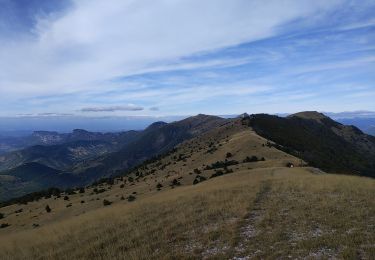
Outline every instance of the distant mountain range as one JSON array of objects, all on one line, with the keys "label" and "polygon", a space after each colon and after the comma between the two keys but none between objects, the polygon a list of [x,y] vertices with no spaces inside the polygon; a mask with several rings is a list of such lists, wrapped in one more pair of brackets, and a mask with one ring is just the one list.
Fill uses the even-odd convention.
[{"label": "distant mountain range", "polygon": [[339,122],[343,124],[349,125],[353,125],[359,128],[363,131],[368,134],[374,135],[375,137],[375,117],[373,118],[343,118],[335,119]]},{"label": "distant mountain range", "polygon": [[98,141],[105,142],[112,145],[115,148],[117,144],[121,144],[127,140],[132,136],[136,135],[138,131],[130,131],[114,133],[109,133],[91,132],[84,130],[80,129],[76,129],[69,133],[61,133],[49,131],[34,131],[31,135],[14,137],[10,136],[0,136],[0,154],[3,154],[12,151],[32,146],[41,145],[58,145],[68,143],[73,143],[77,141]]},{"label": "distant mountain range", "polygon": [[171,123],[159,122],[154,123],[142,131],[131,131],[116,133],[106,133],[90,132],[78,129],[68,134],[40,131],[34,133],[20,142],[25,148],[0,155],[0,200],[4,200],[30,192],[55,186],[62,188],[87,185],[99,179],[119,175],[149,159],[168,153],[185,141],[194,137],[199,137],[210,131],[230,131],[222,126],[240,121],[242,125],[249,127],[249,132],[252,128],[258,135],[269,140],[269,145],[290,154],[300,158],[311,165],[329,172],[362,175],[375,177],[375,137],[365,134],[357,127],[343,125],[318,112],[303,112],[284,117],[262,114],[250,115],[244,114],[237,118],[227,119],[215,116],[199,115]]},{"label": "distant mountain range", "polygon": [[[50,174],[48,178],[58,187],[68,187],[65,182],[57,185],[62,173],[69,177],[70,183],[77,185],[86,185],[98,179],[115,175],[140,163],[154,156],[162,154],[172,149],[181,142],[216,127],[227,120],[216,116],[199,115],[172,123],[158,122],[152,124],[143,131],[132,131],[110,134],[93,133],[82,130],[76,130],[69,134],[60,134],[52,132],[37,132],[32,135],[34,141],[43,142],[50,145],[35,145],[16,151],[0,155],[0,165],[2,181],[2,186],[8,189],[0,189],[0,199],[9,198],[19,193],[17,186],[28,191],[37,190],[41,187],[47,188],[44,182],[40,182],[32,177],[25,179],[23,172],[32,172],[32,176],[37,177],[35,168],[43,173],[41,165],[48,167],[48,172],[55,170],[54,174]],[[12,193],[10,190],[18,191]]]}]

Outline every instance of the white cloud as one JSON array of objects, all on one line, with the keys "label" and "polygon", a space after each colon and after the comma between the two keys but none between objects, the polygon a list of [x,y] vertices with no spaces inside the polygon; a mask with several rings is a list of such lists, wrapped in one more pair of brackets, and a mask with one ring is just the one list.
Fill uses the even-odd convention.
[{"label": "white cloud", "polygon": [[[135,74],[146,71],[155,71],[174,68],[165,64],[178,62],[184,57],[275,35],[280,26],[295,19],[313,16],[315,14],[325,12],[342,1],[277,0],[266,1],[230,0],[226,1],[170,0],[153,1],[141,0],[114,0],[110,1],[92,0],[75,0],[73,7],[64,15],[39,21],[32,37],[25,37],[16,42],[1,39],[0,56],[0,99],[12,99],[42,95],[69,93],[84,90],[105,91],[104,81],[117,77]],[[178,64],[180,69],[204,66],[223,66],[221,61],[212,61],[205,64]]]},{"label": "white cloud", "polygon": [[81,109],[80,111],[83,112],[106,112],[125,111],[141,111],[145,109],[142,107],[131,104],[128,105],[122,106],[118,106],[100,107],[86,107]]}]

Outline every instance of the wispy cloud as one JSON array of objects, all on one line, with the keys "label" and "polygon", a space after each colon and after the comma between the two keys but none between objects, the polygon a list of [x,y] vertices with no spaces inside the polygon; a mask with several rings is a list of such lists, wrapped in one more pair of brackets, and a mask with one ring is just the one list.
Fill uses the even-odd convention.
[{"label": "wispy cloud", "polygon": [[30,29],[35,33],[17,42],[1,39],[2,43],[0,54],[0,79],[1,92],[12,93],[60,93],[93,88],[98,82],[120,76],[133,74],[142,71],[159,67],[158,63],[163,63],[191,55],[260,39],[274,35],[277,27],[294,19],[306,17],[329,10],[341,1],[288,1],[284,3],[277,1],[272,1],[265,4],[261,1],[234,0],[230,1],[190,1],[182,0],[174,2],[168,1],[132,1],[114,0],[104,3],[99,0],[87,1],[75,0],[63,15],[38,18],[35,28]]},{"label": "wispy cloud", "polygon": [[[312,106],[323,106],[320,111],[330,104],[338,109],[349,95],[363,97],[362,109],[375,109],[369,98],[345,86],[367,86],[366,91],[372,93],[374,79],[374,36],[372,12],[375,8],[373,1],[354,2],[349,0],[315,1],[304,0],[268,1],[231,0],[227,1],[206,0],[147,1],[117,0],[71,0],[71,6],[58,9],[46,15],[34,14],[28,28],[16,32],[16,37],[0,33],[0,115],[23,113],[29,111],[34,114],[55,111],[62,113],[89,114],[93,112],[113,114],[182,114],[200,112],[232,113],[252,109],[254,103],[266,112],[271,110],[298,109],[305,104]],[[287,100],[290,104],[278,108],[277,104]],[[119,105],[134,103],[138,106]]]},{"label": "wispy cloud", "polygon": [[118,106],[100,107],[86,107],[81,109],[80,111],[83,112],[106,112],[125,111],[140,111],[145,109],[142,107],[130,104],[128,105],[122,106]]}]

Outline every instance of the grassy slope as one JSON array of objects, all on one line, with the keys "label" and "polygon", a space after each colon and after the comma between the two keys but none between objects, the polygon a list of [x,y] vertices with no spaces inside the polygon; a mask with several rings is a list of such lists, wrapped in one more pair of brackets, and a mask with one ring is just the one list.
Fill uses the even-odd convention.
[{"label": "grassy slope", "polygon": [[373,199],[375,192],[375,180],[360,177],[316,174],[311,173],[309,168],[264,168],[266,169],[245,170],[207,181],[194,186],[187,186],[160,192],[156,195],[142,198],[132,203],[124,202],[120,204],[91,211],[78,217],[46,225],[38,229],[17,232],[13,234],[3,233],[0,237],[0,258],[19,259],[32,259],[36,258],[51,259],[107,258],[128,259],[175,258],[198,258],[246,256],[263,258],[284,256],[299,257],[312,257],[365,258],[374,259],[375,255],[375,207]]},{"label": "grassy slope", "polygon": [[[102,184],[97,187],[86,188],[85,194],[69,195],[69,201],[63,200],[63,196],[59,198],[45,199],[25,205],[13,205],[4,208],[0,208],[0,212],[6,215],[5,221],[11,225],[4,230],[0,229],[0,235],[3,230],[9,232],[31,228],[33,224],[43,225],[54,221],[58,221],[103,207],[103,198],[115,203],[122,203],[121,196],[127,197],[132,194],[138,198],[152,196],[158,192],[156,187],[158,183],[163,185],[162,190],[169,189],[173,179],[178,179],[182,186],[187,185],[192,185],[196,175],[192,169],[198,169],[202,172],[198,175],[208,178],[216,171],[212,170],[204,170],[205,166],[225,159],[227,151],[232,153],[230,160],[236,160],[240,162],[247,156],[255,155],[260,158],[265,157],[267,161],[244,163],[228,167],[235,172],[247,169],[272,167],[277,166],[285,166],[287,162],[299,163],[298,159],[271,147],[263,146],[267,141],[260,137],[238,122],[233,122],[180,144],[174,152],[158,161],[148,164],[137,171],[144,176],[138,178],[134,172],[128,175],[135,180],[131,183],[127,179],[115,181],[115,185]],[[45,208],[47,204],[53,209],[52,213],[46,215]],[[94,188],[106,190],[102,193],[96,194]],[[23,213],[14,213],[22,209]],[[176,159],[183,155],[183,160]],[[209,154],[207,150],[215,150]],[[71,203],[73,207],[66,207]],[[125,185],[122,189],[120,185]]]}]

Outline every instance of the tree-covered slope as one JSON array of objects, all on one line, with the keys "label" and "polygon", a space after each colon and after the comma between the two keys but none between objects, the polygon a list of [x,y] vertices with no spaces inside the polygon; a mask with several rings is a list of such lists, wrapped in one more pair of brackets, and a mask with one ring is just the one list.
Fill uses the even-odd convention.
[{"label": "tree-covered slope", "polygon": [[278,148],[303,159],[313,166],[332,172],[362,175],[375,177],[375,138],[365,134],[358,129],[352,126],[345,126],[317,112],[305,112],[292,115],[286,118],[264,114],[253,115],[243,119],[244,123],[249,125],[260,135],[276,143]]}]

